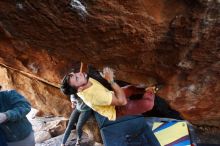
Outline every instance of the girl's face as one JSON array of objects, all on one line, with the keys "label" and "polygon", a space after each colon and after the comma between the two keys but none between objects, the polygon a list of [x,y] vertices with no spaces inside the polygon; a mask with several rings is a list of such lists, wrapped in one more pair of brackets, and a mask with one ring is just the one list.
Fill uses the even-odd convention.
[{"label": "girl's face", "polygon": [[69,80],[69,84],[71,87],[75,87],[78,88],[84,85],[88,82],[87,75],[87,74],[79,72],[77,73],[70,73],[69,76],[70,76]]}]

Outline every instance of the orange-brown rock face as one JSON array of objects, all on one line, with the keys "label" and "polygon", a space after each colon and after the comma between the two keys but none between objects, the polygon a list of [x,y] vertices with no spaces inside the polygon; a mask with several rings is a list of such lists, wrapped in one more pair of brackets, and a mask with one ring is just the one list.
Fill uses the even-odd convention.
[{"label": "orange-brown rock face", "polygon": [[[220,117],[220,82],[220,50],[219,37],[220,29],[219,25],[220,5],[219,1],[197,0],[193,1],[187,0],[181,0],[177,1],[171,0],[167,1],[163,0],[137,0],[133,1],[119,0],[88,0],[38,1],[25,0],[15,1],[1,0],[0,5],[0,63],[5,66],[0,69],[3,70],[6,65],[7,72],[12,72],[13,80],[7,80],[3,77],[1,81],[6,82],[28,95],[28,97],[34,104],[34,106],[39,108],[46,112],[57,114],[67,114],[70,108],[62,112],[64,106],[67,107],[68,99],[59,93],[58,87],[61,79],[65,72],[80,60],[93,64],[100,69],[106,65],[113,67],[117,73],[117,78],[123,80],[133,83],[143,83],[148,84],[154,82],[162,82],[166,86],[161,90],[160,95],[168,101],[172,107],[178,111],[187,119],[196,124],[200,124],[211,125],[220,127],[219,123]],[[28,88],[22,84],[28,82]],[[2,76],[9,76],[1,71]],[[50,106],[45,102],[40,101],[50,101]],[[23,75],[30,77],[27,80]],[[48,105],[47,109],[43,107]],[[43,84],[36,84],[40,82]]]}]

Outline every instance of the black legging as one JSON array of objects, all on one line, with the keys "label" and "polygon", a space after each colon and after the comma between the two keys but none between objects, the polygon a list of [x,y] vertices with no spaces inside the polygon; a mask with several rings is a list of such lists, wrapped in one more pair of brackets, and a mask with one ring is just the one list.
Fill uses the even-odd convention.
[{"label": "black legging", "polygon": [[92,113],[92,110],[84,111],[80,111],[76,109],[74,109],[70,116],[68,125],[66,129],[63,137],[62,144],[65,144],[70,134],[71,130],[75,123],[76,123],[76,129],[77,139],[81,139],[83,131],[82,132],[82,128],[85,123],[88,119]]}]

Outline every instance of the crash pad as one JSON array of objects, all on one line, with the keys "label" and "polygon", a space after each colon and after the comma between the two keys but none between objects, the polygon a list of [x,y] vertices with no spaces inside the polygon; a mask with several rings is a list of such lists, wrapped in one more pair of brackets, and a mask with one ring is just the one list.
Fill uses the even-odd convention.
[{"label": "crash pad", "polygon": [[162,146],[190,146],[191,144],[189,132],[188,128],[187,123],[186,121],[171,121],[167,122],[154,122],[153,125],[152,129],[159,142]]}]

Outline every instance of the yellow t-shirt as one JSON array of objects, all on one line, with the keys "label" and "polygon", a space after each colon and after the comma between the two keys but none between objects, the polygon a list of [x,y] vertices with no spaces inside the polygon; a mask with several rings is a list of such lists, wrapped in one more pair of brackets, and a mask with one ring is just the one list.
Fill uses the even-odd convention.
[{"label": "yellow t-shirt", "polygon": [[113,92],[108,90],[108,89],[103,86],[102,84],[95,80],[91,78],[89,78],[89,80],[92,84],[92,86],[86,89],[81,92],[78,92],[77,94],[84,102],[86,104],[95,111],[102,115],[106,117],[110,120],[116,120],[116,113],[115,106],[110,105],[112,101],[112,96]]}]

